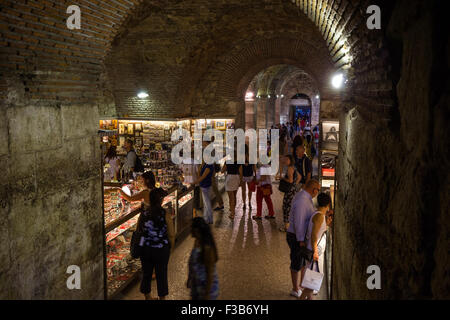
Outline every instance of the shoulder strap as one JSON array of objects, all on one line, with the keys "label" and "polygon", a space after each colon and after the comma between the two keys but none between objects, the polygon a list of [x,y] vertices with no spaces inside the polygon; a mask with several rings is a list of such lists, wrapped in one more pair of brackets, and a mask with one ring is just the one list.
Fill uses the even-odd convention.
[{"label": "shoulder strap", "polygon": [[302,177],[302,179],[306,179],[306,173],[305,166],[305,160],[306,162],[305,155],[302,160],[303,172],[303,174],[305,177]]}]

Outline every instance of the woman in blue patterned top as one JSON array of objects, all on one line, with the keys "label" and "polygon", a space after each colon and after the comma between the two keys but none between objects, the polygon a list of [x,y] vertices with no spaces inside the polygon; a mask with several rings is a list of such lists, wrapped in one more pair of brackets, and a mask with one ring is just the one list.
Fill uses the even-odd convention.
[{"label": "woman in blue patterned top", "polygon": [[187,287],[191,289],[191,294],[192,300],[215,300],[218,298],[219,290],[219,283],[216,268],[216,264],[218,257],[216,245],[209,226],[202,217],[193,218],[192,227],[192,235],[195,239],[195,243],[189,261],[189,275],[187,283]]},{"label": "woman in blue patterned top", "polygon": [[146,300],[151,300],[151,282],[154,268],[156,273],[157,288],[159,299],[164,301],[168,293],[168,272],[167,272],[170,253],[174,243],[174,227],[170,216],[162,206],[162,202],[167,193],[166,191],[160,188],[156,188],[151,191],[149,195],[150,205],[144,204],[144,209],[141,218],[143,227],[144,235],[141,240],[141,244],[144,248],[141,257],[142,270],[143,274],[140,290],[145,296]]}]

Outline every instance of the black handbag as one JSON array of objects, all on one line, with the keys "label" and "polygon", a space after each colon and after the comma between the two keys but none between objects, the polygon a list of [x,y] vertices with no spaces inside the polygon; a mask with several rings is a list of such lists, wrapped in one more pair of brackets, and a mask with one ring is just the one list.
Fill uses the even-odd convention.
[{"label": "black handbag", "polygon": [[[281,179],[279,185],[279,191],[285,193],[289,192],[293,186],[294,184],[295,183],[290,183],[283,179]],[[295,168],[294,177],[294,182],[296,179],[296,174],[298,174],[297,170]]]},{"label": "black handbag", "polygon": [[138,219],[137,226],[136,230],[133,233],[130,242],[130,252],[131,256],[133,259],[137,259],[141,257],[142,255],[143,250],[143,246],[140,245],[141,240],[144,235],[143,225],[142,218],[142,214],[141,214]]},{"label": "black handbag", "polygon": [[287,180],[281,179],[279,185],[279,191],[285,193],[289,192],[293,184],[286,181]]}]

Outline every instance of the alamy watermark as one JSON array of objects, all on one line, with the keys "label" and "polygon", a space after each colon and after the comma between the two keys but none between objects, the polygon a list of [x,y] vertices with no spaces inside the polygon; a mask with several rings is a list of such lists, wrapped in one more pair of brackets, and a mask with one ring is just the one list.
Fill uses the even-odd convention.
[{"label": "alamy watermark", "polygon": [[[172,149],[171,159],[174,164],[181,164],[192,159],[192,142],[194,142],[194,164],[201,164],[203,160],[207,164],[218,164],[226,157],[226,164],[246,164],[246,141],[248,138],[248,164],[262,164],[261,175],[274,175],[278,172],[279,166],[279,129],[270,129],[270,156],[268,153],[269,148],[268,143],[268,129],[260,129],[257,135],[256,129],[249,129],[245,131],[242,129],[226,129],[225,141],[223,131],[212,129],[207,129],[203,135],[201,130],[195,129],[193,138],[188,130],[179,128],[172,133],[171,141],[178,144]],[[210,143],[203,149],[203,142]],[[224,146],[226,151],[224,156]],[[211,141],[214,136],[214,142]]]},{"label": "alamy watermark", "polygon": [[70,274],[66,282],[66,285],[69,290],[75,290],[73,289],[80,290],[81,288],[81,270],[79,266],[75,265],[69,265],[65,273]]}]

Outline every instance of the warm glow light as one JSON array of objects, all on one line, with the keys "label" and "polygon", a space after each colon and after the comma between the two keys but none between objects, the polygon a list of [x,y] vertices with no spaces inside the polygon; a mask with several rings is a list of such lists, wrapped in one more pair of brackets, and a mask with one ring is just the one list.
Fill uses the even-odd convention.
[{"label": "warm glow light", "polygon": [[343,74],[336,74],[332,79],[332,83],[333,87],[337,89],[341,88],[344,82],[344,78]]},{"label": "warm glow light", "polygon": [[316,95],[316,99],[319,99],[321,97],[318,95]]},{"label": "warm glow light", "polygon": [[138,98],[143,99],[147,98],[149,95],[145,92],[141,92],[137,94]]},{"label": "warm glow light", "polygon": [[254,93],[252,92],[247,92],[246,95],[246,99],[253,99],[254,95]]}]

